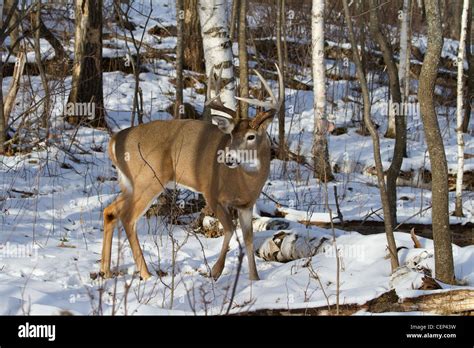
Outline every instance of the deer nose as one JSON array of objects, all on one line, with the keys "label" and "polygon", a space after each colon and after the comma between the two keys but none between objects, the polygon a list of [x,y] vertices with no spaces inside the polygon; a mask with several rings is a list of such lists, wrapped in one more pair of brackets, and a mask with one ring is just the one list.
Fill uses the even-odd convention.
[{"label": "deer nose", "polygon": [[240,164],[238,158],[234,152],[235,151],[230,151],[226,153],[225,160],[225,165],[230,168],[235,168]]}]

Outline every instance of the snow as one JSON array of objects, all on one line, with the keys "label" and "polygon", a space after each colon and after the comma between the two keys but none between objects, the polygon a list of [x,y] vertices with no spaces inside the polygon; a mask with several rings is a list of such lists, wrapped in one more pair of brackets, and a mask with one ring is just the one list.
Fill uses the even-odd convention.
[{"label": "snow", "polygon": [[[105,131],[82,127],[75,129],[63,122],[61,115],[72,80],[68,78],[63,82],[53,80],[55,94],[52,136],[48,143],[42,142],[27,151],[30,144],[25,142],[25,152],[9,157],[0,155],[0,315],[50,315],[67,311],[73,314],[184,315],[224,314],[229,306],[232,313],[261,309],[308,308],[325,306],[336,303],[337,287],[337,269],[332,230],[315,227],[306,222],[331,222],[325,199],[335,215],[333,188],[337,187],[340,209],[346,221],[381,220],[380,200],[375,178],[366,171],[374,165],[371,140],[356,133],[353,120],[361,113],[359,104],[343,100],[346,89],[354,88],[358,82],[327,79],[328,116],[339,127],[349,127],[346,134],[328,137],[332,164],[340,167],[335,180],[326,186],[313,179],[311,169],[289,162],[286,177],[282,175],[283,162],[276,160],[272,162],[270,176],[254,211],[255,249],[280,230],[304,238],[328,238],[324,250],[316,255],[284,263],[266,261],[257,256],[257,267],[261,281],[249,282],[247,261],[244,257],[234,297],[231,292],[238,273],[239,241],[243,241],[241,229],[233,236],[222,276],[216,282],[207,275],[219,254],[223,238],[208,238],[191,230],[190,225],[171,225],[160,217],[142,218],[137,227],[145,258],[154,276],[146,282],[137,278],[130,248],[123,230],[115,231],[112,254],[113,268],[120,270],[120,276],[109,280],[94,278],[100,264],[103,230],[102,211],[118,194],[116,175],[106,151],[110,135]],[[400,298],[420,295],[422,269],[429,269],[434,275],[433,240],[419,237],[422,248],[414,248],[409,233],[395,232],[401,267],[392,277],[384,234],[367,235],[334,229],[340,262],[340,304],[362,304],[394,288]],[[174,99],[174,86],[170,80],[175,76],[174,65],[162,60],[145,63],[150,72],[140,74],[140,85],[143,90],[145,121],[172,118],[166,111]],[[310,158],[314,125],[312,92],[286,88],[288,144],[291,150]],[[133,76],[120,72],[104,72],[104,99],[109,125],[114,132],[129,126],[134,84]],[[174,1],[154,1],[148,26],[144,29],[145,17],[151,10],[145,1],[139,11],[131,11],[132,21],[139,24],[134,34],[156,48],[174,48],[175,38],[161,38],[160,43],[146,31],[154,25],[176,25]],[[431,224],[431,191],[425,187],[399,186],[398,217],[400,222]],[[418,108],[414,107],[408,117],[408,158],[404,160],[403,171],[431,169]],[[474,288],[474,246],[453,246],[456,278],[461,286],[444,286],[443,290]],[[438,111],[450,172],[456,172],[455,109],[440,107]],[[373,76],[373,116],[381,134],[385,131],[388,90],[380,82],[381,76]],[[33,96],[23,84],[19,93],[24,101],[13,112],[14,119],[20,115],[21,107],[42,98],[41,81],[38,76],[29,76],[31,88],[39,92]],[[464,203],[465,218],[450,217],[450,224],[474,223],[474,195],[465,190]],[[127,52],[124,41],[110,39],[103,52],[105,57],[124,57]],[[355,76],[354,65],[327,60],[326,69],[337,75]],[[385,168],[390,164],[394,140],[381,137],[382,160]],[[184,94],[186,100],[202,112],[204,97],[188,87]],[[456,42],[445,40],[445,57],[457,50]],[[474,138],[472,133],[465,135],[466,152],[472,153]],[[42,39],[40,52],[49,59],[54,52]],[[277,209],[287,215],[277,219],[259,216]],[[21,133],[34,144],[38,134],[20,129]],[[276,119],[269,129],[270,136],[277,138],[278,127]],[[465,170],[474,170],[474,158],[465,160]],[[12,78],[5,77],[2,88],[5,96]],[[35,111],[24,117],[26,121],[34,121],[40,113]],[[412,39],[412,44],[422,47],[424,38]],[[300,80],[308,82],[309,70],[301,73]],[[454,192],[450,196],[450,210],[454,210]],[[20,117],[12,125],[19,130]],[[251,84],[259,81],[252,75]],[[354,93],[352,100],[361,99]],[[178,249],[174,258],[172,249]]]}]

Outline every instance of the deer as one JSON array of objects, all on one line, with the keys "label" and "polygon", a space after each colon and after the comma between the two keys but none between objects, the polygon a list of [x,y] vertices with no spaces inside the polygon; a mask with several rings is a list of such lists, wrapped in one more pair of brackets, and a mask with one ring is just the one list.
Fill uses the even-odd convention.
[{"label": "deer", "polygon": [[[283,76],[277,64],[279,95],[275,96],[268,83],[257,70],[255,72],[270,97],[270,101],[239,97],[234,98],[258,107],[256,115],[251,119],[239,119],[236,111],[224,105],[220,97],[221,73],[216,80],[213,67],[210,72],[206,106],[210,107],[212,123],[199,120],[186,119],[158,120],[124,129],[112,135],[108,148],[108,154],[118,173],[118,181],[121,191],[114,201],[103,210],[104,229],[100,275],[105,278],[112,278],[111,265],[111,248],[114,229],[119,219],[124,227],[138,273],[141,279],[145,280],[151,277],[145,261],[136,231],[136,223],[145,213],[157,197],[167,188],[177,185],[202,194],[207,204],[220,222],[225,233],[219,257],[209,273],[216,281],[224,270],[226,256],[231,238],[235,230],[231,209],[237,210],[247,255],[250,280],[259,280],[254,254],[252,221],[253,217],[253,208],[269,175],[271,155],[271,143],[266,130],[280,108],[284,97]],[[242,153],[255,154],[248,160],[242,160]],[[211,84],[215,85],[215,97],[211,97]],[[219,111],[218,115],[212,111]]]}]

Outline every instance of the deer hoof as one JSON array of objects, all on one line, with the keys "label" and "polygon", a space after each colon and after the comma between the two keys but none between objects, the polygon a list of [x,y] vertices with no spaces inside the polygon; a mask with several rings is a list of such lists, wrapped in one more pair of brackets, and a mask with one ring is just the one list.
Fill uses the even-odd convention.
[{"label": "deer hoof", "polygon": [[144,273],[146,272],[144,272],[140,274],[140,279],[144,281],[149,280],[147,279],[151,278],[152,275],[148,272]]},{"label": "deer hoof", "polygon": [[211,277],[215,280],[217,280],[220,276],[222,273],[222,268],[214,266],[211,271]]},{"label": "deer hoof", "polygon": [[99,274],[100,277],[106,279],[112,278],[113,277],[113,273],[109,270],[105,270],[107,271],[100,271]]}]

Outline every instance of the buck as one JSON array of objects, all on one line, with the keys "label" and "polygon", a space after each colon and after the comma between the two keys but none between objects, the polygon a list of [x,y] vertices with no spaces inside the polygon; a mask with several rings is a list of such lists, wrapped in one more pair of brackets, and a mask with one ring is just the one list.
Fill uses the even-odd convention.
[{"label": "buck", "polygon": [[[221,76],[217,80],[211,70],[206,105],[229,116],[213,115],[212,119],[215,124],[198,120],[159,120],[125,129],[113,135],[108,147],[108,153],[118,172],[118,179],[121,191],[115,201],[104,209],[104,235],[101,264],[101,275],[106,278],[113,276],[110,270],[112,237],[117,221],[121,220],[130,244],[136,266],[142,279],[148,279],[151,275],[148,270],[137,236],[136,225],[138,219],[144,214],[155,199],[169,186],[179,185],[201,193],[223,226],[224,237],[219,257],[211,271],[211,276],[216,280],[222,273],[229,244],[235,228],[230,211],[231,207],[237,210],[248,258],[249,276],[251,280],[259,280],[254,256],[252,218],[253,207],[269,174],[270,160],[270,141],[266,133],[266,129],[281,106],[284,95],[284,89],[281,72],[277,66],[279,85],[278,100],[265,80],[256,70],[258,76],[270,97],[271,101],[258,100],[247,98],[236,98],[251,105],[259,106],[260,110],[253,119],[238,119],[236,111],[224,106],[219,95]],[[248,161],[242,161],[238,153],[254,153]],[[216,97],[210,98],[211,84],[215,85]]]}]

